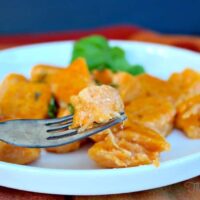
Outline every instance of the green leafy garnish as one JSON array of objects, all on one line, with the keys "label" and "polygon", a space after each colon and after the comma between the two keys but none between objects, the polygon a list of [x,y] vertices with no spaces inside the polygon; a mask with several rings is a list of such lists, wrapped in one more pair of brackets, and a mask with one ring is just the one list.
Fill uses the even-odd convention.
[{"label": "green leafy garnish", "polygon": [[52,96],[49,103],[48,110],[48,117],[51,118],[56,118],[58,109],[58,107],[56,103],[55,98]]},{"label": "green leafy garnish", "polygon": [[74,112],[75,110],[73,105],[69,103],[68,105],[68,109],[70,113],[70,114],[74,114]]},{"label": "green leafy garnish", "polygon": [[89,70],[92,71],[95,69],[99,70],[108,69],[112,70],[113,72],[124,71],[129,73],[133,75],[137,75],[143,73],[144,73],[144,69],[142,66],[136,65],[130,65],[126,59],[125,57],[125,53],[121,48],[117,47],[110,47],[106,38],[102,37],[103,36],[93,35],[95,36],[86,37],[81,39],[76,42],[75,42],[72,55],[72,61],[79,57],[84,57],[86,60],[89,67]]},{"label": "green leafy garnish", "polygon": [[144,73],[145,73],[145,72],[144,68],[140,65],[132,65],[132,67],[128,69],[127,68],[127,72],[133,75],[138,75]]}]

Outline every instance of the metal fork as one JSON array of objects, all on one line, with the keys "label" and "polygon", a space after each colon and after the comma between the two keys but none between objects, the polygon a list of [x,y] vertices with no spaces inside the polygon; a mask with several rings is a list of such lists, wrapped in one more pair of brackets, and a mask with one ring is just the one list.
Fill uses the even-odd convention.
[{"label": "metal fork", "polygon": [[0,140],[7,143],[18,146],[34,148],[41,148],[54,147],[62,145],[71,143],[85,138],[98,133],[115,125],[127,119],[125,113],[120,113],[120,117],[113,119],[106,123],[102,124],[98,124],[94,127],[90,129],[80,132],[76,129],[69,129],[69,127],[72,123],[73,115],[68,116],[60,118],[43,120],[27,120],[23,119],[15,120],[11,120],[3,122],[0,122]]}]

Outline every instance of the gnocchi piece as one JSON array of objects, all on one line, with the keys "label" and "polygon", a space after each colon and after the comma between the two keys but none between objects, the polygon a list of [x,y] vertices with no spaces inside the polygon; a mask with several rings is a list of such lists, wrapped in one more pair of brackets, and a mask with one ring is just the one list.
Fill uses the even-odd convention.
[{"label": "gnocchi piece", "polygon": [[152,76],[147,74],[143,74],[136,77],[137,81],[141,84],[141,88],[142,88],[140,96],[146,97],[150,96],[161,97],[165,98],[173,103],[174,103],[177,98],[177,92],[168,82]]},{"label": "gnocchi piece", "polygon": [[53,76],[58,73],[63,71],[64,69],[60,67],[50,66],[52,65],[37,64],[39,65],[34,66],[31,71],[31,81],[36,82],[41,82],[50,83],[51,81],[52,76]]},{"label": "gnocchi piece", "polygon": [[[50,98],[50,91],[48,87],[46,89],[46,85],[34,85],[29,82],[24,76],[16,74],[10,74],[5,78],[0,87],[0,109],[1,121],[10,119],[25,118],[42,118],[47,115],[47,107],[45,111],[45,102],[48,108],[48,102]],[[19,147],[4,143],[5,142],[0,142],[0,160],[6,162],[14,163],[19,164],[28,164],[38,159],[40,155],[40,149],[28,148]],[[35,103],[36,98],[39,102]],[[41,94],[40,96],[41,91],[43,94],[41,98]]]},{"label": "gnocchi piece", "polygon": [[176,124],[177,128],[182,129],[186,136],[187,136],[194,139],[196,138],[200,138],[200,95],[198,95],[193,97],[192,97],[181,103],[177,108]]},{"label": "gnocchi piece", "polygon": [[124,122],[121,123],[114,126],[109,129],[107,129],[97,134],[90,136],[90,140],[91,138],[94,142],[98,142],[104,140],[106,137],[107,135],[108,137],[109,133],[113,133],[114,134],[124,129]]},{"label": "gnocchi piece", "polygon": [[51,88],[54,95],[59,103],[59,104],[68,103],[70,102],[70,98],[72,95],[76,95],[83,89],[91,84],[91,78],[86,62],[83,58],[77,58],[73,63],[69,65],[69,67],[57,73],[51,77],[50,82]]},{"label": "gnocchi piece", "polygon": [[159,156],[160,152],[164,151],[169,149],[169,145],[164,138],[157,133],[145,127],[139,126],[135,123],[130,129],[126,129],[118,133],[113,135],[112,133],[107,136],[104,140],[96,143],[89,149],[88,153],[91,159],[98,163],[100,166],[108,168],[114,168],[129,167],[148,164],[155,163],[153,164],[158,165],[159,161]]},{"label": "gnocchi piece", "polygon": [[29,164],[33,162],[39,158],[40,154],[40,149],[30,148],[26,148],[14,146],[0,141],[0,161],[1,161],[18,164]]},{"label": "gnocchi piece", "polygon": [[53,153],[55,153],[59,154],[71,152],[76,150],[80,148],[81,144],[81,142],[79,141],[75,142],[73,142],[73,143],[60,146],[56,147],[52,147],[46,148],[46,151]]},{"label": "gnocchi piece", "polygon": [[97,83],[104,84],[108,84],[108,85],[112,84],[113,79],[113,75],[114,75],[112,71],[108,69],[103,69],[105,70],[94,70],[92,73],[93,78]]},{"label": "gnocchi piece", "polygon": [[2,83],[4,87],[9,87],[11,83],[12,84],[17,84],[19,82],[28,82],[28,80],[22,75],[13,73],[8,75],[7,75],[3,81],[3,83]]},{"label": "gnocchi piece", "polygon": [[109,134],[111,130],[109,129],[107,129],[103,131],[93,135],[89,137],[91,139],[95,142],[103,141]]},{"label": "gnocchi piece", "polygon": [[124,108],[124,106],[119,94],[118,94],[117,90],[110,86],[106,85],[103,85],[99,86],[91,86],[84,89],[76,96],[71,97],[71,103],[74,107],[75,109],[72,127],[75,128],[79,128],[82,130],[84,130],[91,127],[96,123],[103,123],[107,122],[111,119],[120,116],[120,112],[123,112]]},{"label": "gnocchi piece", "polygon": [[193,96],[199,95],[200,93],[200,73],[193,71],[195,70],[189,69],[185,69],[183,72],[179,73],[175,73],[171,75],[168,81],[171,86],[175,89],[178,95],[177,101],[176,103],[177,105],[180,104],[189,98],[190,98]]},{"label": "gnocchi piece", "polygon": [[30,82],[20,75],[11,75],[7,77],[6,77],[0,87],[0,115],[4,116],[5,118],[9,118],[14,119],[21,118],[25,119],[29,118],[33,119],[42,118],[46,118],[47,116],[48,110],[48,106],[51,96],[50,88],[45,84],[41,83],[34,83]]},{"label": "gnocchi piece", "polygon": [[137,97],[141,94],[142,88],[140,83],[137,79],[137,78],[125,72],[117,72],[113,77],[113,84],[115,84],[116,85],[122,99],[125,104],[126,104],[130,103],[133,99]]},{"label": "gnocchi piece", "polygon": [[125,107],[125,111],[127,115],[128,119],[125,123],[125,127],[131,127],[132,123],[137,123],[147,127],[157,132],[163,136],[164,136],[168,135],[171,131],[173,127],[174,117],[175,119],[176,110],[174,106],[165,98],[154,97],[149,96],[151,97],[140,97],[132,101],[129,105]]}]

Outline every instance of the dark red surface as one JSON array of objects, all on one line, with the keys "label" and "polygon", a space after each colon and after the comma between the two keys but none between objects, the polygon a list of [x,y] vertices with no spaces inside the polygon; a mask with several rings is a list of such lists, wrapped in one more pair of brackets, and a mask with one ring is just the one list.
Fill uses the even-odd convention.
[{"label": "dark red surface", "polygon": [[138,33],[141,29],[137,27],[133,26],[121,25],[123,26],[115,26],[111,27],[99,28],[93,30],[81,31],[60,32],[59,33],[37,34],[16,35],[10,36],[0,36],[0,43],[1,45],[5,44],[8,45],[10,44],[15,45],[19,45],[33,43],[47,42],[52,41],[73,40],[78,39],[85,36],[93,34],[99,34],[104,36],[108,38],[109,39],[127,39],[129,38],[131,34]]},{"label": "dark red surface", "polygon": [[56,195],[42,194],[36,193],[28,192],[17,190],[7,188],[3,187],[0,187],[0,200],[63,200],[67,199],[63,196],[59,195]]}]

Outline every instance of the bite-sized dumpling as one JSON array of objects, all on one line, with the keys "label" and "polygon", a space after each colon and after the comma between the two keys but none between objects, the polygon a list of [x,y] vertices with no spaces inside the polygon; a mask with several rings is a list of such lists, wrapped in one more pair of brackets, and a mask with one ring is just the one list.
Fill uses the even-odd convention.
[{"label": "bite-sized dumpling", "polygon": [[9,87],[11,83],[12,84],[17,84],[19,82],[28,82],[28,81],[24,76],[19,74],[12,73],[8,75],[7,75],[2,82],[3,86],[5,87]]},{"label": "bite-sized dumpling", "polygon": [[65,69],[63,68],[49,65],[39,64],[35,66],[34,66],[31,71],[31,81],[36,82],[41,82],[50,83],[51,81],[52,76],[53,76],[59,72],[63,71]]},{"label": "bite-sized dumpling", "polygon": [[174,103],[177,97],[177,94],[173,87],[166,81],[160,79],[156,77],[152,76],[148,74],[144,74],[137,76],[137,80],[140,82],[142,89],[142,96],[146,97],[150,96],[161,97],[165,98],[173,103]]},{"label": "bite-sized dumpling", "polygon": [[54,66],[44,65],[38,65],[33,68],[31,74],[31,80],[34,82],[43,82],[47,83],[50,87],[52,92],[56,99],[56,100],[61,108],[65,108],[69,102],[71,96],[74,95],[78,94],[82,89],[88,86],[92,83],[92,79],[87,66],[85,59],[81,58],[78,58],[66,68],[52,67]]},{"label": "bite-sized dumpling", "polygon": [[107,136],[111,133],[115,134],[116,133],[117,133],[122,130],[124,130],[124,122],[117,124],[111,127],[110,128],[98,133],[91,136],[88,138],[92,139],[93,142],[98,142],[104,140],[106,137]]},{"label": "bite-sized dumpling", "polygon": [[[60,154],[58,153],[65,153],[74,151],[80,148],[81,144],[83,144],[83,141],[79,141],[69,144],[64,145],[56,147],[53,147],[47,148],[45,149],[49,152],[56,153]],[[58,113],[58,117],[63,117],[71,114],[68,108],[64,109],[60,109],[60,111]]]},{"label": "bite-sized dumpling", "polygon": [[114,75],[112,71],[108,69],[103,69],[105,70],[95,70],[92,72],[92,76],[94,80],[97,84],[108,84],[108,85],[112,84],[113,80],[113,77]]},{"label": "bite-sized dumpling", "polygon": [[89,149],[88,153],[91,159],[93,159],[98,164],[103,167],[110,168],[114,168],[129,167],[154,163],[152,164],[158,165],[159,161],[159,154],[163,151],[169,150],[169,145],[165,139],[157,133],[148,128],[141,126],[136,125],[138,124],[133,124],[131,128],[121,131],[116,134],[111,133],[102,141],[96,143]]},{"label": "bite-sized dumpling", "polygon": [[[44,84],[36,83],[29,82],[24,76],[16,74],[9,74],[3,81],[0,87],[0,109],[1,121],[12,119],[17,119],[21,118],[23,119],[46,118],[48,114],[48,107],[51,96],[50,90],[48,86]],[[19,147],[4,143],[5,142],[0,142],[0,160],[2,161],[19,164],[28,164],[38,159],[40,155],[40,149],[28,148]]]},{"label": "bite-sized dumpling", "polygon": [[73,142],[73,143],[60,146],[56,147],[52,147],[46,148],[46,151],[53,153],[61,154],[71,152],[76,150],[80,148],[81,144],[81,142],[79,141],[75,142]]},{"label": "bite-sized dumpling", "polygon": [[0,115],[6,118],[15,119],[21,118],[25,119],[29,118],[32,119],[42,118],[46,118],[48,114],[48,107],[51,96],[50,88],[45,84],[41,83],[36,83],[30,82],[23,77],[23,76],[15,74],[10,74],[12,75],[7,76],[4,80],[0,86]]},{"label": "bite-sized dumpling", "polygon": [[78,58],[71,64],[65,69],[51,77],[51,79],[50,83],[52,91],[58,102],[62,108],[62,104],[68,104],[72,95],[76,95],[83,89],[91,84],[91,78],[85,59],[81,58]]},{"label": "bite-sized dumpling", "polygon": [[74,107],[74,115],[72,127],[75,128],[79,128],[82,130],[92,127],[95,123],[105,123],[112,119],[120,116],[120,112],[123,112],[124,108],[124,106],[119,94],[117,90],[114,88],[110,86],[106,85],[103,85],[99,86],[91,86],[84,89],[76,96],[71,97],[71,103]]},{"label": "bite-sized dumpling", "polygon": [[93,135],[88,138],[92,139],[93,142],[97,142],[102,141],[108,136],[111,131],[111,129],[107,129],[103,131]]},{"label": "bite-sized dumpling", "polygon": [[177,102],[176,103],[177,105],[190,98],[193,96],[199,95],[200,93],[200,73],[195,71],[191,69],[185,69],[183,72],[179,73],[175,73],[171,75],[168,81],[171,86],[175,89],[177,94],[178,94]]},{"label": "bite-sized dumpling", "polygon": [[193,97],[192,97],[181,103],[177,106],[177,110],[176,123],[177,128],[182,129],[186,136],[187,136],[190,138],[200,138],[200,95],[198,95]]},{"label": "bite-sized dumpling", "polygon": [[127,115],[128,119],[125,123],[125,127],[131,127],[133,123],[137,123],[145,126],[159,133],[163,136],[165,136],[170,133],[173,127],[174,118],[176,113],[176,110],[172,103],[167,100],[166,98],[156,97],[151,96],[149,97],[140,97],[132,101],[129,105],[125,107],[125,111]]},{"label": "bite-sized dumpling", "polygon": [[18,164],[28,164],[33,162],[39,158],[40,154],[40,149],[32,148],[27,148],[19,147],[8,144],[5,143],[0,141],[0,161],[1,161]]},{"label": "bite-sized dumpling", "polygon": [[125,72],[117,72],[113,77],[113,84],[117,86],[116,87],[118,90],[122,99],[125,104],[130,103],[132,100],[141,95],[142,89],[140,82],[138,81],[136,77],[132,76],[132,75]]}]

